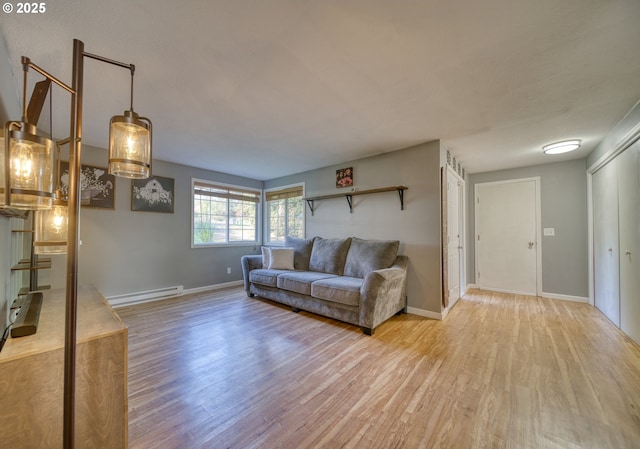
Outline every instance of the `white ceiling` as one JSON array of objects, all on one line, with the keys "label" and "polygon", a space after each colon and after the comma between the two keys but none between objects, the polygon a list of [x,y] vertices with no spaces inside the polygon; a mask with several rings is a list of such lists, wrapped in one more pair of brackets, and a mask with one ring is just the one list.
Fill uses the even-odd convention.
[{"label": "white ceiling", "polygon": [[[71,84],[72,38],[84,40],[85,51],[136,65],[134,109],[154,122],[154,158],[263,180],[335,164],[440,138],[470,173],[549,162],[585,156],[640,98],[640,0],[217,0],[213,1],[103,0],[49,0],[44,14],[0,13],[0,24],[12,65],[16,95],[22,91],[20,56],[24,55],[49,72]],[[85,59],[84,143],[106,148],[108,118],[129,108],[129,71]],[[68,134],[68,95],[59,89],[54,92],[54,134],[61,138]],[[580,151],[564,156],[543,156],[541,145],[570,137],[584,140]]]}]

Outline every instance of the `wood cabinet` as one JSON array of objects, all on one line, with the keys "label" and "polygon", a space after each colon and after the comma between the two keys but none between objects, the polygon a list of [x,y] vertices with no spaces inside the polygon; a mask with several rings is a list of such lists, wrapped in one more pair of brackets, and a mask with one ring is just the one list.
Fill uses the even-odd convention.
[{"label": "wood cabinet", "polygon": [[[55,289],[44,292],[37,333],[30,336],[8,340],[0,354],[0,446],[14,449],[62,448],[65,294],[64,289]],[[127,328],[100,293],[92,286],[78,288],[77,360],[76,379],[76,447],[86,449],[123,449],[127,447],[128,416],[127,387]]]}]

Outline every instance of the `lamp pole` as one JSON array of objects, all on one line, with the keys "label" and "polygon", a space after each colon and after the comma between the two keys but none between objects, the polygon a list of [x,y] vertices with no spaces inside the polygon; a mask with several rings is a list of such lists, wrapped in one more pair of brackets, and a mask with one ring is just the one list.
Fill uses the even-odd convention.
[{"label": "lamp pole", "polygon": [[73,52],[72,85],[73,92],[71,101],[70,132],[71,136],[69,162],[68,218],[66,287],[64,373],[63,433],[63,449],[75,449],[75,408],[76,366],[77,311],[79,228],[80,194],[81,152],[82,128],[82,100],[84,63],[83,59],[84,45],[82,41],[74,39]]},{"label": "lamp pole", "polygon": [[[72,94],[70,128],[71,140],[70,144],[69,171],[67,254],[65,330],[64,394],[63,423],[63,449],[75,449],[75,410],[77,318],[78,264],[79,242],[79,228],[81,187],[80,183],[83,115],[83,91],[84,57],[131,70],[132,82],[135,65],[121,62],[84,51],[84,43],[77,39],[73,40]],[[149,119],[143,117],[139,119],[149,121],[149,129],[151,124]],[[131,101],[133,96],[133,90],[131,90]],[[133,107],[131,103],[131,112],[133,115]]]}]

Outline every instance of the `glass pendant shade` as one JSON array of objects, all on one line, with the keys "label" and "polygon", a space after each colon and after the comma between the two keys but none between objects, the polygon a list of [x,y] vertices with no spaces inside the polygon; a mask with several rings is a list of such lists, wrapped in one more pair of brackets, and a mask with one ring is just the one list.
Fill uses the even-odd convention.
[{"label": "glass pendant shade", "polygon": [[[9,171],[4,166],[3,175],[5,184],[8,175],[10,194],[8,199],[5,191],[4,200],[5,206],[16,209],[31,210],[41,210],[51,208],[53,197],[54,145],[51,140],[37,135],[36,127],[26,122],[12,122],[20,124],[20,130],[7,130],[5,138],[9,140],[8,156],[9,160]],[[3,165],[6,165],[6,141],[2,151]]]},{"label": "glass pendant shade", "polygon": [[35,254],[63,254],[67,252],[67,243],[68,211],[67,202],[62,200],[57,199],[53,201],[52,209],[39,211],[35,215],[35,229],[33,245]]},{"label": "glass pendant shade", "polygon": [[110,126],[109,159],[109,173],[118,176],[134,179],[142,179],[150,177],[151,159],[151,134],[150,123],[143,122],[134,111],[125,111],[123,116],[115,116],[111,119]]}]

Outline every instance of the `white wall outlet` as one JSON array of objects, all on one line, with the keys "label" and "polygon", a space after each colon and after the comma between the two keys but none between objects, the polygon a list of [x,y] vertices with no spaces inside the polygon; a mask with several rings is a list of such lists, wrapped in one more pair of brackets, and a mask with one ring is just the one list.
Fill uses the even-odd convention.
[{"label": "white wall outlet", "polygon": [[227,267],[227,274],[231,274],[231,267]]},{"label": "white wall outlet", "polygon": [[544,236],[555,236],[555,228],[544,228],[543,231]]}]

